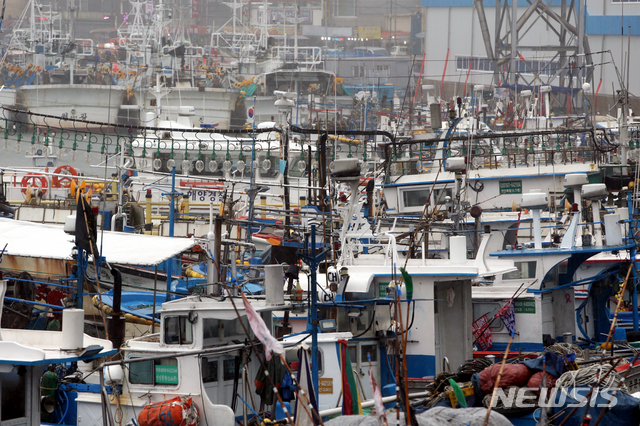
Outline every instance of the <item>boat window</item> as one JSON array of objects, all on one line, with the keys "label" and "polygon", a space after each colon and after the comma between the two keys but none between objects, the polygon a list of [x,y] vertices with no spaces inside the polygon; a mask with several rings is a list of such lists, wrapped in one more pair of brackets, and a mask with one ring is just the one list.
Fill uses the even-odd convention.
[{"label": "boat window", "polygon": [[206,318],[203,321],[203,346],[207,347],[215,345],[216,342],[220,344],[220,322],[218,319]]},{"label": "boat window", "polygon": [[166,317],[164,321],[165,337],[164,335],[165,344],[188,345],[193,343],[193,331],[191,323],[189,323],[187,316],[173,316],[169,317]]},{"label": "boat window", "polygon": [[[474,321],[486,314],[488,318],[492,318],[494,314],[498,312],[498,310],[503,306],[498,302],[492,302],[489,301],[485,302],[473,302],[473,315]],[[496,332],[501,331],[504,327],[502,320],[494,320],[489,327],[492,332]]]},{"label": "boat window", "polygon": [[371,362],[377,362],[377,358],[378,354],[377,349],[377,345],[362,345],[361,348],[361,364],[365,364],[369,362],[369,356]]},{"label": "boat window", "polygon": [[450,188],[445,188],[441,189],[435,189],[434,192],[434,198],[433,196],[434,203],[437,203],[438,205],[442,205],[446,203],[447,202],[446,198],[448,197],[453,198],[453,190]]},{"label": "boat window", "polygon": [[407,190],[403,190],[402,192],[404,207],[422,207],[428,203],[431,190],[430,188],[421,188],[423,189]]},{"label": "boat window", "polygon": [[32,162],[34,167],[55,167],[57,160],[57,158],[52,156],[50,157],[39,156],[36,156],[32,157]]},{"label": "boat window", "polygon": [[129,363],[129,382],[133,384],[154,385],[176,385],[179,383],[178,364],[176,358],[163,358],[165,359],[152,360]]},{"label": "boat window", "polygon": [[[245,329],[249,331],[251,330],[248,321],[247,317],[243,317],[242,320],[238,319],[229,320],[225,320],[221,321],[222,335],[224,337],[230,337],[241,336],[242,338],[246,338]],[[242,322],[244,322],[244,327],[243,329]]]},{"label": "boat window", "polygon": [[[286,359],[289,364],[296,363],[300,361],[299,356],[299,348],[290,348],[286,350]],[[319,347],[317,352],[319,368],[319,376],[322,376],[323,370],[323,350]],[[311,367],[312,357],[309,349],[307,356]],[[294,367],[293,369],[295,372],[296,370]]]},{"label": "boat window", "polygon": [[233,358],[229,359],[225,359],[223,362],[223,380],[226,381],[234,380],[236,376],[236,358]]},{"label": "boat window", "polygon": [[348,349],[349,353],[349,357],[352,364],[357,364],[358,359],[357,352],[357,347],[355,346],[349,346]]},{"label": "boat window", "polygon": [[[259,155],[259,172],[261,178],[275,178],[279,176],[280,172],[280,167],[279,158],[274,155],[270,155],[269,159],[269,163],[265,163],[266,159],[266,155]],[[270,167],[264,167],[268,165]]]},{"label": "boat window", "polygon": [[208,357],[202,357],[202,379],[203,383],[209,383],[218,381],[218,367],[219,363],[218,358]]},{"label": "boat window", "polygon": [[536,272],[536,261],[527,261],[525,262],[514,262],[514,266],[517,270],[509,272],[504,275],[503,279],[507,280],[524,279],[531,279],[535,278]]}]

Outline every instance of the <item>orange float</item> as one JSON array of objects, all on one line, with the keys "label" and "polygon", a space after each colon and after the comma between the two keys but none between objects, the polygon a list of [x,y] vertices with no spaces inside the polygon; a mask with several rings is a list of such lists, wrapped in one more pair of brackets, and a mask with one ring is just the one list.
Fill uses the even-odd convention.
[{"label": "orange float", "polygon": [[22,188],[21,191],[25,195],[29,186],[36,186],[41,188],[43,195],[47,192],[48,183],[47,178],[43,175],[35,173],[28,173],[22,178],[21,185]]},{"label": "orange float", "polygon": [[138,416],[138,426],[197,426],[199,419],[198,407],[192,400],[192,398],[182,397],[177,397],[164,401],[151,404],[145,406]]},{"label": "orange float", "polygon": [[[70,188],[72,181],[78,181],[73,177],[78,176],[77,172],[73,167],[69,165],[61,165],[54,170],[54,175],[52,179],[52,188]],[[67,176],[57,176],[61,174]]]}]

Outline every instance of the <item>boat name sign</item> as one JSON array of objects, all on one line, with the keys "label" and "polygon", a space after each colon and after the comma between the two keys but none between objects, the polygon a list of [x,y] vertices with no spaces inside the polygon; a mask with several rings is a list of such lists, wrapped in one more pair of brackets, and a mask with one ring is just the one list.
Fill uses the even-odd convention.
[{"label": "boat name sign", "polygon": [[319,381],[319,394],[333,394],[333,379],[331,378],[320,378]]},{"label": "boat name sign", "polygon": [[155,365],[155,380],[157,384],[179,384],[178,370],[178,366],[166,365]]},{"label": "boat name sign", "polygon": [[517,314],[536,314],[535,299],[516,299],[514,302],[514,312]]},{"label": "boat name sign", "polygon": [[509,181],[499,181],[499,188],[500,194],[522,194],[522,180],[511,180]]}]

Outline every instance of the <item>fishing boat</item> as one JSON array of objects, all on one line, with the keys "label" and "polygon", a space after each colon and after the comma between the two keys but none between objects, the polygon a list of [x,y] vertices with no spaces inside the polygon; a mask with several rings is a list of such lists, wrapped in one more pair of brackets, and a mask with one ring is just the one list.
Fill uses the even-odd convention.
[{"label": "fishing boat", "polygon": [[[540,210],[548,206],[548,196],[544,193],[529,193],[522,196],[522,204],[533,211],[534,244],[519,245],[511,249],[498,251],[490,254],[499,258],[513,259],[518,270],[497,276],[492,280],[473,288],[474,310],[474,321],[486,322],[483,326],[491,336],[492,344],[487,347],[483,341],[480,346],[484,350],[503,350],[510,338],[508,328],[500,321],[493,322],[494,315],[505,305],[514,304],[515,320],[519,333],[512,343],[513,350],[537,351],[555,342],[599,342],[609,330],[611,325],[606,315],[607,296],[601,293],[619,279],[619,268],[623,267],[624,261],[620,259],[606,268],[579,272],[584,262],[594,256],[627,251],[633,248],[632,243],[623,241],[618,224],[620,216],[614,213],[604,216],[609,234],[604,245],[601,231],[596,244],[581,240],[583,233],[579,232],[581,215],[577,207],[564,234],[543,244],[540,229]],[[585,198],[596,200],[607,196],[605,184],[587,184],[581,187]],[[624,329],[619,329],[615,340],[626,340]],[[580,301],[577,296],[578,289],[587,289]]]},{"label": "fishing boat", "polygon": [[[58,391],[68,383],[59,374],[83,378],[90,375],[94,363],[117,352],[110,341],[89,336],[84,333],[84,311],[80,309],[63,309],[62,314],[62,331],[10,329],[4,328],[0,331],[0,347],[2,351],[0,358],[0,381],[2,385],[2,406],[1,413],[3,422],[9,422],[34,426],[49,422],[61,424],[77,424],[77,422],[66,423],[70,416],[68,395]],[[0,317],[4,305],[7,280],[0,279]],[[86,388],[92,387],[89,379],[89,383],[82,385]],[[74,388],[78,383],[73,383],[68,389]],[[56,373],[56,364],[61,367]]]}]

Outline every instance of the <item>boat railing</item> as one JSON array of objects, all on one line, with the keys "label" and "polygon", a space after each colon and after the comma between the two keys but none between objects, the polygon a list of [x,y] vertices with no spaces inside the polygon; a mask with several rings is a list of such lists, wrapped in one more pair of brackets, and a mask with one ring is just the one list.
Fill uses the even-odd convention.
[{"label": "boat railing", "polygon": [[303,67],[310,68],[314,67],[322,62],[322,50],[318,47],[303,47],[281,46],[274,46],[272,49],[272,55],[277,58],[285,62],[294,62]]},{"label": "boat railing", "polygon": [[595,140],[591,133],[569,135],[557,134],[492,137],[488,135],[483,137],[466,140],[456,140],[446,144],[420,141],[394,146],[390,144],[390,176],[396,176],[435,172],[439,170],[443,159],[451,157],[463,157],[467,159],[467,170],[527,167],[581,163],[599,164],[607,163],[609,151],[617,145],[607,143],[603,147],[603,140]]}]

